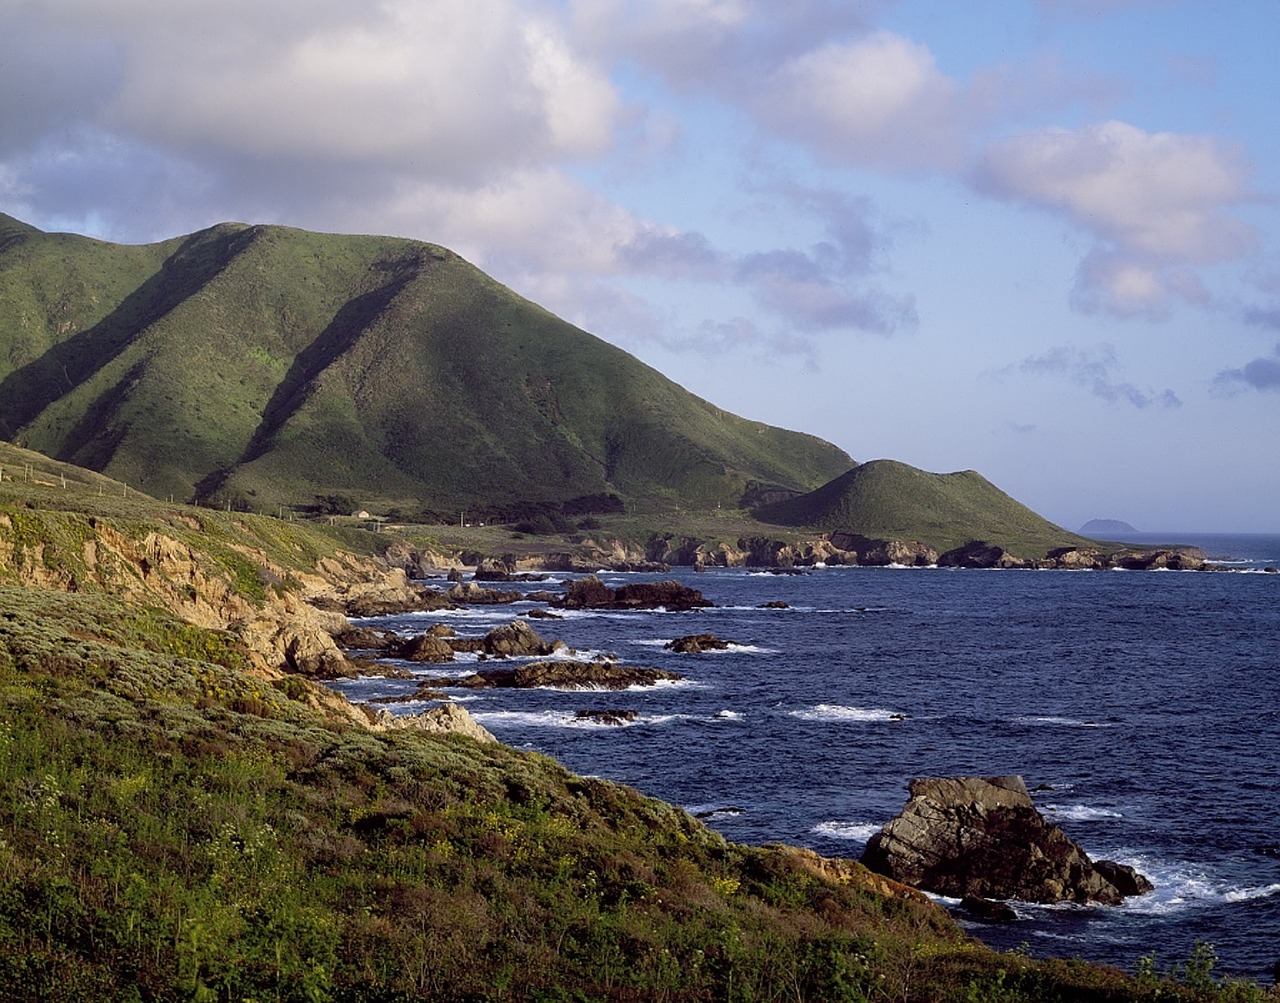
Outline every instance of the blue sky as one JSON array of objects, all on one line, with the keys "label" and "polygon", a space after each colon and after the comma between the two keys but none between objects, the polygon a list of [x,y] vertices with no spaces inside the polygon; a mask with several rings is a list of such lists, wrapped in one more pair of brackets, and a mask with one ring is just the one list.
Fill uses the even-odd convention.
[{"label": "blue sky", "polygon": [[1280,4],[1267,0],[564,0],[200,0],[0,0],[0,209],[46,229],[66,229],[131,243],[165,238],[228,219],[421,238],[450,246],[533,300],[640,357],[692,391],[742,415],[818,434],[863,460],[889,456],[934,471],[976,468],[1015,497],[1070,529],[1093,517],[1122,518],[1145,530],[1280,531],[1280,132],[1276,121]]}]

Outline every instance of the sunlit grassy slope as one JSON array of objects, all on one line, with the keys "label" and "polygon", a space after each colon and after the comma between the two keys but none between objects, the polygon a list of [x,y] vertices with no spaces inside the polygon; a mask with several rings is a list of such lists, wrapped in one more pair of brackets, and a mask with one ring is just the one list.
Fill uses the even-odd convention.
[{"label": "sunlit grassy slope", "polygon": [[66,234],[47,234],[0,215],[0,435],[48,455],[101,471],[161,498],[231,499],[259,507],[307,504],[318,495],[347,494],[366,507],[448,508],[563,499],[614,490],[638,507],[735,505],[750,480],[808,490],[851,466],[849,456],[825,441],[739,418],[699,399],[632,357],[526,301],[442,247],[393,238],[325,235],[278,227],[225,224],[155,245],[120,246]]},{"label": "sunlit grassy slope", "polygon": [[919,540],[941,551],[978,539],[997,543],[1024,557],[1038,557],[1054,547],[1088,543],[1084,538],[1057,527],[1006,494],[973,470],[946,474],[929,473],[893,460],[877,460],[862,464],[809,493],[759,508],[754,514],[763,521],[792,526],[804,526],[827,531],[842,530],[879,538]]}]

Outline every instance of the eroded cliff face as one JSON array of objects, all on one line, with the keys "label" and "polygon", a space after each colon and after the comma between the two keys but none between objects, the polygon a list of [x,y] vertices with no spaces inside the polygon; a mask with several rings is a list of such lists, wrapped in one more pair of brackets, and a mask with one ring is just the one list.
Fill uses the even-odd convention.
[{"label": "eroded cliff face", "polygon": [[[0,578],[30,587],[59,591],[107,591],[131,603],[155,606],[202,628],[232,631],[246,647],[252,673],[270,682],[290,673],[321,677],[347,674],[351,663],[332,638],[348,624],[340,611],[349,601],[366,596],[405,601],[415,594],[404,571],[351,555],[320,558],[311,572],[286,568],[268,558],[263,549],[235,543],[209,550],[182,538],[200,530],[199,520],[185,515],[173,516],[173,535],[147,526],[131,532],[128,526],[74,513],[24,511],[0,513]],[[306,688],[307,703],[347,720],[369,726],[368,716],[334,692],[318,686]]]},{"label": "eroded cliff face", "polygon": [[762,536],[740,538],[735,541],[702,539],[664,534],[653,536],[646,549],[646,558],[672,565],[730,567],[797,567],[817,564],[879,566],[894,564],[916,566],[937,563],[937,551],[915,541],[873,539],[853,533],[835,532],[803,541],[791,541]]}]

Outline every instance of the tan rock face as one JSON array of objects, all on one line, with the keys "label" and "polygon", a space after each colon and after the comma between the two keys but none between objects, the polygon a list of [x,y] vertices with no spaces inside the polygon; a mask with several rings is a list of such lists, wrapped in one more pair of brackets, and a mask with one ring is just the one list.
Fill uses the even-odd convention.
[{"label": "tan rock face", "polygon": [[[271,683],[293,674],[325,679],[352,674],[353,665],[335,642],[332,635],[350,627],[346,617],[331,610],[345,608],[352,599],[368,598],[403,604],[422,600],[402,568],[392,568],[352,555],[322,558],[313,573],[293,571],[274,565],[260,549],[236,548],[256,569],[266,597],[249,597],[220,561],[163,532],[155,530],[136,540],[96,517],[70,524],[74,555],[48,550],[44,544],[13,544],[15,519],[0,513],[0,575],[26,585],[57,590],[100,588],[129,601],[158,606],[197,626],[236,632],[250,656],[250,673]],[[394,727],[434,732],[461,731],[484,742],[495,740],[460,707],[448,706],[397,721]],[[369,727],[370,716],[333,690],[316,685],[290,691],[295,698],[331,716]],[[196,518],[176,513],[170,521],[199,530]],[[270,586],[288,581],[288,589]]]},{"label": "tan rock face", "polygon": [[482,743],[496,743],[497,739],[474,719],[464,708],[457,704],[448,703],[416,714],[396,716],[385,709],[378,711],[373,726],[374,730],[382,731],[397,730],[411,730],[433,734],[461,734]]}]

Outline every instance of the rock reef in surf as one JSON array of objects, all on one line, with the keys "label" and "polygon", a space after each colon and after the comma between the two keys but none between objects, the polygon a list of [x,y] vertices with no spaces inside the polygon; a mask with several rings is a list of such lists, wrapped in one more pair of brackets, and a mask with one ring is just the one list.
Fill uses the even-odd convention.
[{"label": "rock reef in surf", "polygon": [[1118,904],[1127,896],[1152,891],[1151,882],[1128,866],[1105,861],[1095,862],[1059,828],[1047,822],[1035,807],[1021,776],[913,779],[909,786],[910,798],[900,814],[869,840],[861,860],[869,869],[930,892],[959,898],[1012,899],[1040,903]]}]

